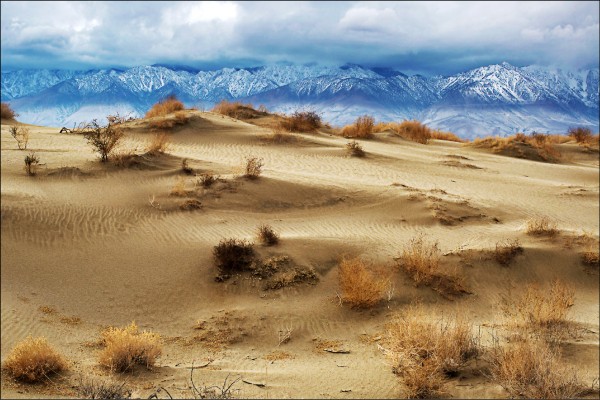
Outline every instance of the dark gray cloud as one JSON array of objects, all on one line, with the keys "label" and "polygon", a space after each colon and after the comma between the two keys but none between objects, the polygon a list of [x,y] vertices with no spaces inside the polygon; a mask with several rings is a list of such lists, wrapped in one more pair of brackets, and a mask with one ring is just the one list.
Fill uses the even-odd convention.
[{"label": "dark gray cloud", "polygon": [[347,62],[431,74],[452,73],[485,64],[507,61],[519,65],[538,64],[572,68],[597,67],[599,62],[599,2],[275,2],[9,2],[1,3],[1,45],[2,67],[90,68],[161,63],[182,64],[200,67],[247,66],[279,62],[339,64]]}]

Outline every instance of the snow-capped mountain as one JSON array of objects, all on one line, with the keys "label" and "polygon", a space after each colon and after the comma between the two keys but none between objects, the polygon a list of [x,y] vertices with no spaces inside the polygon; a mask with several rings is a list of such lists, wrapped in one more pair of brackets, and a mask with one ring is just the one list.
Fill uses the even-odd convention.
[{"label": "snow-capped mountain", "polygon": [[223,99],[262,104],[272,111],[289,113],[299,109],[310,109],[321,113],[325,121],[338,125],[350,123],[358,116],[368,114],[382,121],[417,119],[432,127],[452,131],[464,137],[492,134],[506,135],[517,132],[541,132],[562,133],[572,126],[586,126],[597,132],[599,125],[599,69],[569,71],[532,66],[519,68],[506,63],[478,68],[451,76],[429,78],[418,75],[408,76],[392,69],[376,68],[371,69],[352,64],[336,67],[313,65],[274,65],[252,68],[228,68],[212,71],[204,71],[160,65],[135,67],[125,70],[119,69],[78,71],[35,70],[1,71],[1,101],[8,101],[24,122],[54,126],[68,126],[117,112],[141,116],[156,102],[173,93],[187,105],[208,109]]}]

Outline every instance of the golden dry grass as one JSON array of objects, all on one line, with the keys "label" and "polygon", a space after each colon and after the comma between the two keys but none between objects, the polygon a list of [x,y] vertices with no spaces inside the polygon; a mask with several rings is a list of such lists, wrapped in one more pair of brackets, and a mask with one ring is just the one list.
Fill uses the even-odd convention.
[{"label": "golden dry grass", "polygon": [[478,338],[472,333],[472,326],[462,318],[451,320],[440,319],[435,322],[430,322],[424,310],[419,306],[412,305],[406,311],[395,316],[386,327],[387,334],[385,341],[388,356],[391,360],[394,372],[402,376],[407,390],[406,395],[410,398],[427,398],[439,396],[447,377],[459,371],[471,359],[477,356],[481,351]]},{"label": "golden dry grass", "polygon": [[290,132],[298,132],[311,133],[322,127],[322,123],[321,118],[316,112],[312,111],[296,111],[290,116],[285,117],[281,122],[281,126],[285,129]]},{"label": "golden dry grass", "polygon": [[40,381],[46,378],[52,374],[60,372],[67,369],[67,363],[62,356],[55,351],[48,343],[44,337],[34,338],[30,336],[18,343],[7,357],[4,366],[7,372],[15,379],[31,383]]},{"label": "golden dry grass", "polygon": [[507,266],[514,260],[516,256],[520,254],[524,251],[520,244],[518,238],[513,240],[508,240],[497,242],[492,256],[499,264]]},{"label": "golden dry grass", "polygon": [[563,138],[559,135],[546,135],[538,134],[530,136],[520,133],[504,138],[496,137],[477,138],[467,145],[477,147],[490,149],[495,153],[501,154],[513,157],[528,159],[547,162],[559,162],[562,157],[561,153],[556,149],[555,144],[559,143],[563,143]]},{"label": "golden dry grass", "polygon": [[220,114],[228,116],[233,118],[240,119],[251,119],[256,118],[260,116],[265,116],[269,114],[264,107],[259,110],[255,110],[251,103],[244,104],[238,101],[232,102],[227,100],[223,100],[215,105],[211,111]]},{"label": "golden dry grass", "polygon": [[122,328],[111,327],[102,332],[102,342],[105,346],[99,356],[99,364],[113,371],[120,372],[131,371],[135,365],[142,365],[149,369],[154,365],[156,360],[162,353],[162,348],[160,336],[156,333],[144,331],[140,333],[136,324],[133,321],[129,326]]},{"label": "golden dry grass", "polygon": [[9,103],[2,102],[1,104],[0,102],[0,119],[14,120],[18,115],[18,114],[14,112]]},{"label": "golden dry grass", "polygon": [[386,291],[390,289],[390,273],[383,268],[374,265],[358,257],[354,258],[346,258],[342,259],[339,265],[339,285],[341,292],[341,301],[353,308],[367,308],[372,307],[384,300]]},{"label": "golden dry grass", "polygon": [[556,399],[578,398],[586,390],[577,377],[575,369],[564,366],[561,361],[561,357],[559,353],[543,341],[523,340],[505,348],[498,345],[492,348],[491,365],[491,376],[497,382],[513,397]]},{"label": "golden dry grass", "polygon": [[259,242],[266,246],[272,246],[278,244],[279,240],[279,235],[274,231],[270,225],[265,224],[261,224],[257,229],[256,235]]},{"label": "golden dry grass", "polygon": [[599,269],[600,265],[600,258],[598,249],[593,250],[591,249],[589,250],[581,253],[581,260],[584,265],[597,269]]},{"label": "golden dry grass", "polygon": [[559,231],[557,228],[557,223],[549,218],[545,216],[539,217],[532,218],[527,221],[526,228],[526,233],[530,235],[539,236],[546,236],[553,237],[557,235]]},{"label": "golden dry grass", "polygon": [[375,121],[373,117],[368,115],[364,115],[357,118],[355,122],[351,125],[344,126],[341,130],[340,135],[346,138],[370,138],[372,135]]},{"label": "golden dry grass", "polygon": [[244,176],[249,179],[257,179],[262,172],[263,163],[263,159],[256,157],[247,157],[246,159],[245,168],[244,166],[245,171]]},{"label": "golden dry grass", "polygon": [[151,109],[145,114],[145,118],[159,117],[167,115],[174,112],[184,110],[184,104],[174,96],[169,96],[168,98],[164,99],[153,105]]},{"label": "golden dry grass", "polygon": [[353,140],[353,141],[347,143],[346,146],[346,152],[349,156],[354,157],[363,157],[365,156],[365,152],[362,147],[359,143]]},{"label": "golden dry grass", "polygon": [[176,126],[180,126],[186,124],[189,120],[189,118],[185,111],[176,111],[173,115],[165,118],[155,119],[150,121],[148,125],[151,129],[156,130],[170,130]]},{"label": "golden dry grass", "polygon": [[431,133],[431,139],[450,141],[462,143],[468,142],[468,140],[462,139],[453,133],[452,132],[437,130],[432,130]]},{"label": "golden dry grass", "polygon": [[161,132],[155,134],[152,138],[146,149],[147,154],[156,154],[163,153],[167,150],[170,140],[170,136],[165,132]]},{"label": "golden dry grass", "polygon": [[432,137],[432,130],[428,127],[420,122],[415,120],[410,121],[404,121],[399,124],[396,129],[398,135],[406,139],[419,143],[423,144],[427,144]]}]

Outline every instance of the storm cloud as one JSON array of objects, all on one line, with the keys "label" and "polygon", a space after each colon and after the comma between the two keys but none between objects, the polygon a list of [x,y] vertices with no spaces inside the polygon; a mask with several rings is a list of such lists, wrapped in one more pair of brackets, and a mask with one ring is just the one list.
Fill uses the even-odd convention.
[{"label": "storm cloud", "polygon": [[389,67],[408,72],[428,74],[451,74],[478,66],[505,61],[517,66],[533,64],[569,68],[599,67],[599,2],[191,2],[2,2],[1,6],[1,46],[2,68],[48,68],[73,69],[123,67],[161,63],[187,65],[200,68],[247,67],[280,62],[334,64],[353,63],[368,66]]}]

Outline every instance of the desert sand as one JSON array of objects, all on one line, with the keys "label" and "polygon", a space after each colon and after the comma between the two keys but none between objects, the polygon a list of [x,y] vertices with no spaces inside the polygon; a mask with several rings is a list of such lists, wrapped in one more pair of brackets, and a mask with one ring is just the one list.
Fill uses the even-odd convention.
[{"label": "desert sand", "polygon": [[[135,397],[146,398],[163,386],[174,397],[190,397],[190,366],[204,366],[193,371],[196,385],[221,385],[238,377],[236,398],[403,398],[403,380],[395,375],[380,343],[390,318],[417,301],[433,315],[466,314],[486,345],[494,328],[503,322],[498,299],[510,289],[517,293],[529,282],[549,283],[556,277],[573,286],[576,300],[568,315],[581,329],[561,344],[565,362],[576,367],[582,381],[589,386],[599,375],[599,276],[580,262],[581,246],[569,244],[569,239],[588,232],[597,241],[599,230],[599,154],[586,152],[574,142],[560,145],[564,161],[554,164],[507,157],[457,143],[435,140],[424,146],[384,132],[369,140],[359,140],[367,155],[361,159],[345,155],[346,139],[325,133],[297,134],[298,142],[279,144],[263,140],[270,130],[211,112],[189,111],[190,123],[173,129],[166,154],[140,157],[130,168],[101,163],[81,134],[59,134],[60,127],[32,127],[28,150],[19,150],[4,120],[1,131],[1,348],[3,362],[14,345],[29,335],[43,336],[70,361],[69,370],[45,385],[25,385],[2,375],[2,398],[78,397],[76,386],[81,376],[125,381]],[[225,238],[254,240],[257,227],[265,222],[280,234],[280,244],[271,247],[253,246],[260,256],[287,255],[297,267],[314,269],[319,280],[264,291],[261,281],[242,275],[217,283],[212,248]],[[97,364],[98,340],[103,327],[128,325],[134,320],[140,329],[160,333],[165,347],[153,370],[138,368],[132,373],[112,374]],[[443,262],[463,276],[469,294],[448,298],[426,286],[416,286],[404,272],[394,269],[395,259],[410,240],[420,233],[439,244]],[[393,292],[380,305],[366,310],[351,309],[338,301],[338,261],[343,256],[360,256],[393,270]],[[448,396],[460,398],[497,398],[509,396],[501,386],[472,368],[449,380],[445,386]],[[518,239],[525,251],[506,267],[478,254],[494,249],[497,242]],[[142,119],[125,124],[124,147],[142,154],[152,135]],[[524,231],[527,219],[541,215],[554,219],[560,232],[553,238],[530,236]],[[182,158],[198,174],[209,171],[222,179],[209,189],[194,187],[195,177],[181,172]],[[263,174],[256,180],[244,179],[241,170],[246,156],[260,157],[264,160]],[[23,171],[23,157],[34,149],[42,164],[33,178]],[[202,202],[201,210],[181,211],[178,206],[191,197]],[[179,179],[185,179],[186,196],[172,196],[170,192]],[[322,349],[336,345],[350,353],[330,353]],[[280,331],[290,331],[290,340],[280,344]],[[459,255],[470,250],[474,254],[467,263]],[[163,390],[158,397],[169,398]]]}]

